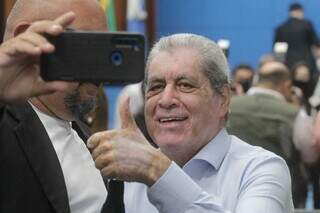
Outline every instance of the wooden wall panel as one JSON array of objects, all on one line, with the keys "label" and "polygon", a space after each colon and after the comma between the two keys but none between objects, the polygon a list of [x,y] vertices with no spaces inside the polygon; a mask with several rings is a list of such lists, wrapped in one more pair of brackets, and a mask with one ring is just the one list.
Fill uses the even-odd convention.
[{"label": "wooden wall panel", "polygon": [[15,2],[15,0],[0,0],[1,1],[0,4],[0,43],[2,42],[6,19],[12,7]]},{"label": "wooden wall panel", "polygon": [[[146,46],[151,47],[155,40],[155,9],[156,11],[155,4],[155,0],[145,0],[146,6],[146,8],[148,15],[146,22],[146,32],[148,39],[148,45]],[[127,19],[126,15],[127,11],[127,0],[117,0],[113,2],[115,2],[115,6],[117,17],[117,29],[120,31],[126,31],[127,29]]]},{"label": "wooden wall panel", "polygon": [[156,22],[155,18],[156,12],[155,0],[146,0],[146,8],[148,15],[146,26],[147,30],[148,40],[149,47],[152,47],[153,43],[154,43],[156,38],[155,37]]},{"label": "wooden wall panel", "polygon": [[5,19],[7,17],[10,12],[10,11],[12,8],[15,2],[15,0],[4,0],[4,6],[5,12],[4,10],[5,15]]},{"label": "wooden wall panel", "polygon": [[117,24],[117,30],[120,31],[125,31],[127,27],[126,13],[127,7],[127,0],[116,0],[114,1],[115,5],[116,16]]}]

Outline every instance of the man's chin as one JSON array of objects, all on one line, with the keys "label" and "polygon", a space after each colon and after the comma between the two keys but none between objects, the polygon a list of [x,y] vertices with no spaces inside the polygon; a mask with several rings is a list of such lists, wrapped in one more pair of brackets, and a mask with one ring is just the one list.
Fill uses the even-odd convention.
[{"label": "man's chin", "polygon": [[95,98],[94,98],[78,103],[77,108],[77,113],[79,117],[80,118],[84,117],[86,115],[90,112],[94,110],[96,107],[96,102]]},{"label": "man's chin", "polygon": [[156,138],[156,143],[159,147],[163,147],[167,149],[175,149],[177,147],[181,146],[186,140],[185,135],[169,134],[162,134],[157,137]]},{"label": "man's chin", "polygon": [[96,108],[96,97],[92,97],[86,100],[80,100],[79,94],[75,93],[77,94],[72,94],[65,97],[64,102],[66,106],[67,109],[71,112],[74,117],[80,119],[84,117],[87,114]]}]

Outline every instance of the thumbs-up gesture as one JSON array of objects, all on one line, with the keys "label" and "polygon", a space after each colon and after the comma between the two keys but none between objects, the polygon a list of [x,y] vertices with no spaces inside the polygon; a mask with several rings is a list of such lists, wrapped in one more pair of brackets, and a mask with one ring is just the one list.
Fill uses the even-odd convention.
[{"label": "thumbs-up gesture", "polygon": [[151,146],[137,126],[129,110],[129,97],[127,96],[121,100],[119,108],[121,123],[121,129],[101,132],[95,134],[88,139],[88,146],[92,151],[92,156],[95,162],[96,167],[101,170],[102,174],[107,177],[132,182],[139,182],[144,183],[150,186],[159,179],[160,176],[164,173],[171,163],[170,159],[164,155],[161,151]]}]

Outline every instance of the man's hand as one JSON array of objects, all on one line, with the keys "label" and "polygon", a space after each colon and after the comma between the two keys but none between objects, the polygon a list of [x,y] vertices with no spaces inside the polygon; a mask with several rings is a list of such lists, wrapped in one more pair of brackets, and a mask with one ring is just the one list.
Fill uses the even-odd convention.
[{"label": "man's hand", "polygon": [[161,151],[156,149],[150,145],[138,128],[129,110],[129,97],[125,97],[121,102],[119,108],[122,127],[120,130],[115,130],[100,132],[95,134],[88,139],[88,147],[92,150],[92,154],[96,167],[107,177],[133,182],[139,182],[144,183],[150,186],[159,179],[159,178],[168,168],[171,162]]},{"label": "man's hand", "polygon": [[67,83],[58,81],[52,82],[45,82],[40,78],[38,65],[40,56],[43,53],[50,53],[54,51],[54,46],[48,42],[46,38],[42,36],[45,33],[52,35],[58,35],[63,32],[64,28],[71,24],[75,20],[75,15],[73,12],[69,12],[60,16],[56,19],[52,21],[40,21],[32,23],[26,31],[15,37],[3,43],[0,47],[0,102],[9,103],[14,103],[26,101],[31,97],[51,93],[57,91],[62,91],[67,88]]}]

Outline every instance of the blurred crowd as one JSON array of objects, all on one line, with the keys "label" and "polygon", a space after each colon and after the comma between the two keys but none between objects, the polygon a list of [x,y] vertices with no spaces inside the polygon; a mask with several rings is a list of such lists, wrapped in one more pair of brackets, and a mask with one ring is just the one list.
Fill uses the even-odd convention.
[{"label": "blurred crowd", "polygon": [[239,64],[232,70],[232,86],[233,96],[231,103],[228,125],[229,132],[254,145],[260,146],[281,156],[285,159],[291,172],[292,180],[292,190],[295,208],[305,208],[308,189],[308,185],[312,185],[314,208],[320,208],[319,184],[320,128],[320,115],[319,111],[320,99],[319,67],[317,61],[320,61],[319,52],[319,41],[311,22],[305,19],[302,5],[295,3],[290,6],[288,19],[275,30],[273,53],[263,55],[256,70],[248,64]]},{"label": "blurred crowd", "polygon": [[[308,189],[309,184],[313,186],[314,207],[319,209],[319,157],[320,153],[319,146],[320,139],[319,134],[320,128],[319,124],[320,120],[319,106],[320,94],[317,89],[310,89],[310,68],[302,61],[297,62],[293,69],[289,69],[286,64],[268,55],[268,62],[261,61],[259,66],[256,71],[249,64],[241,64],[235,67],[232,73],[232,87],[233,95],[231,102],[228,124],[228,132],[237,136],[251,144],[260,146],[281,156],[285,159],[290,169],[292,177],[292,190],[294,203],[296,208],[305,208]],[[318,88],[319,84],[315,87]]]}]

